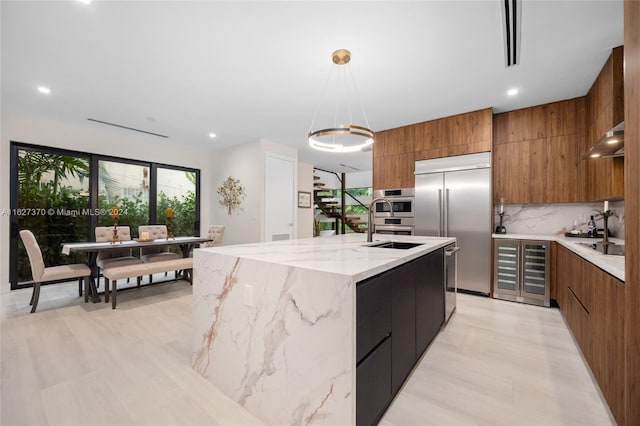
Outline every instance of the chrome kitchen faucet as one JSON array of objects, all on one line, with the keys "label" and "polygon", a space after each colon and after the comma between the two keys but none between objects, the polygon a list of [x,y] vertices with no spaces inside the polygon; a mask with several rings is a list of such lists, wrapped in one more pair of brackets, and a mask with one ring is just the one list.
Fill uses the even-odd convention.
[{"label": "chrome kitchen faucet", "polygon": [[390,213],[389,217],[394,217],[393,207],[392,203],[386,198],[380,197],[372,200],[372,201],[369,207],[368,217],[367,236],[367,242],[372,242],[372,236],[374,232],[375,225],[372,220],[372,212],[375,206],[375,203],[379,201],[383,201],[387,203],[390,209]]}]

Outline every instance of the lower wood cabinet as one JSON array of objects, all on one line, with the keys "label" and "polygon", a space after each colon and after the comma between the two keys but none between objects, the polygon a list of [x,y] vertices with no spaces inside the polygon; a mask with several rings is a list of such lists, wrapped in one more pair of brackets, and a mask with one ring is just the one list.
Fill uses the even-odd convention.
[{"label": "lower wood cabinet", "polygon": [[567,293],[565,300],[566,305],[565,314],[565,318],[586,360],[590,363],[592,356],[593,348],[592,344],[593,340],[590,331],[590,315],[581,302],[570,288],[566,288]]},{"label": "lower wood cabinet", "polygon": [[585,358],[612,413],[618,424],[624,424],[624,283],[562,246],[557,245],[557,269],[555,277],[557,288],[557,301],[561,311]]},{"label": "lower wood cabinet", "polygon": [[369,425],[376,424],[414,367],[417,360],[437,334],[444,320],[444,249],[440,249],[410,262],[359,283],[356,289],[356,315],[357,319],[356,336],[356,425]]}]

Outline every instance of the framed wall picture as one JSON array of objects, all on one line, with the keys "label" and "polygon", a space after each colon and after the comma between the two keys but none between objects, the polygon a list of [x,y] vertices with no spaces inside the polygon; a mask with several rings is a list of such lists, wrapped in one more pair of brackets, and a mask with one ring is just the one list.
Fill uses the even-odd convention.
[{"label": "framed wall picture", "polygon": [[301,208],[311,208],[311,193],[309,192],[298,191],[298,207]]}]

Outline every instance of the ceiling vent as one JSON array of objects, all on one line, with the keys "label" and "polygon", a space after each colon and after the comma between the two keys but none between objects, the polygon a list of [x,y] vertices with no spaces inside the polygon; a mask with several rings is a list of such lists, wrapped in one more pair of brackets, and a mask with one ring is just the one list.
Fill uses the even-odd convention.
[{"label": "ceiling vent", "polygon": [[502,0],[502,17],[505,53],[505,63],[507,68],[520,64],[521,17],[522,0]]},{"label": "ceiling vent", "polygon": [[358,168],[347,164],[341,163],[339,165],[345,168],[350,169],[353,171],[359,171],[362,170]]},{"label": "ceiling vent", "polygon": [[129,130],[146,134],[163,138],[168,138],[168,136],[143,130],[130,127],[113,123],[108,122],[91,118],[87,118],[88,121],[90,121],[119,128]]}]

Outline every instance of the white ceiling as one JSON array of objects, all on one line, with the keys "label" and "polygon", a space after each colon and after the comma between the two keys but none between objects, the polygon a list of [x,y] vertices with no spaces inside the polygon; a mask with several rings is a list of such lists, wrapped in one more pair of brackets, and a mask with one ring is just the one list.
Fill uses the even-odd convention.
[{"label": "white ceiling", "polygon": [[[85,120],[89,117],[170,136],[162,142],[211,151],[261,139],[298,147],[300,160],[334,171],[352,171],[340,163],[370,171],[372,153],[322,154],[306,147],[306,136],[331,66],[330,55],[337,48],[352,50],[351,66],[370,125],[376,131],[488,107],[500,112],[585,95],[613,47],[623,44],[623,1],[524,1],[522,12],[521,66],[505,69],[500,1],[442,1],[332,2],[96,1],[88,5],[73,1],[1,1],[1,39],[2,108],[6,111],[98,126]],[[50,86],[52,93],[45,97],[35,90],[38,85]],[[510,99],[505,91],[516,86],[521,94]],[[210,140],[207,133],[215,132],[219,137]]]}]

